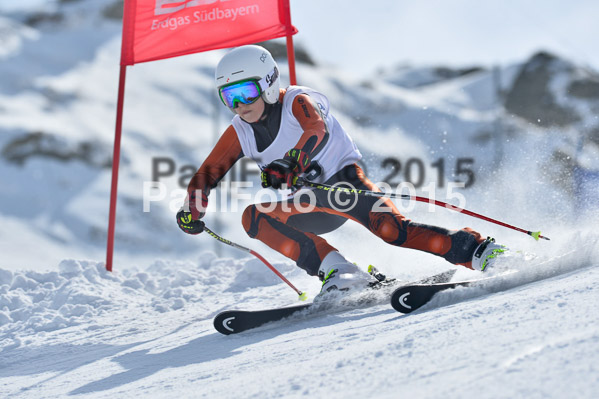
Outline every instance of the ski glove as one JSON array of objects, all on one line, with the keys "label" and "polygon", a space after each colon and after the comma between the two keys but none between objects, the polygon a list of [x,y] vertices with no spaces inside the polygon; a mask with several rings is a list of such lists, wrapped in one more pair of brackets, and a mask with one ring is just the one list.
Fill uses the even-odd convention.
[{"label": "ski glove", "polygon": [[180,229],[186,233],[194,235],[200,234],[203,230],[205,225],[203,221],[199,220],[193,220],[191,212],[186,212],[182,207],[177,214],[177,222]]},{"label": "ski glove", "polygon": [[179,211],[177,214],[177,224],[181,230],[189,234],[199,234],[203,231],[204,223],[200,219],[204,217],[206,209],[208,205],[208,199],[206,193],[201,193],[201,199],[196,198],[198,190],[194,190],[189,193],[184,206]]},{"label": "ski glove", "polygon": [[281,159],[277,159],[266,166],[261,173],[262,183],[262,187],[265,188],[272,187],[280,190],[285,183],[288,189],[295,185],[294,184],[297,176],[304,172],[310,163],[310,158],[306,152],[298,149],[292,149]]}]

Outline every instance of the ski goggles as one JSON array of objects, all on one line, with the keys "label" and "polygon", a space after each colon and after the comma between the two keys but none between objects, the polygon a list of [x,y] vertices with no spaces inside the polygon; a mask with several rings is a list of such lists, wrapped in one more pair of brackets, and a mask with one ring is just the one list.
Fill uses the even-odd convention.
[{"label": "ski goggles", "polygon": [[219,88],[219,94],[222,102],[229,108],[237,108],[239,103],[246,104],[251,104],[255,102],[260,98],[262,91],[257,80],[253,79],[249,79],[241,81]]},{"label": "ski goggles", "polygon": [[236,108],[240,104],[251,104],[257,101],[265,90],[272,86],[280,74],[276,65],[272,71],[260,80],[254,79],[247,79],[239,81],[223,86],[219,90],[219,95],[222,102],[228,107],[232,109]]}]

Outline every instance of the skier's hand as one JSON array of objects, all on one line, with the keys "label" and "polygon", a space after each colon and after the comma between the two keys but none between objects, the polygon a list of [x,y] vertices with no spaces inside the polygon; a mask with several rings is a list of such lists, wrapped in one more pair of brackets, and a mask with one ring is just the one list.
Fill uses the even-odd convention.
[{"label": "skier's hand", "polygon": [[192,216],[191,212],[186,212],[184,208],[181,208],[177,214],[176,219],[177,217],[177,223],[180,229],[186,233],[194,235],[200,234],[203,230],[205,225],[203,221],[199,220],[194,220]]},{"label": "skier's hand", "polygon": [[[180,229],[186,233],[191,234],[199,234],[203,231],[204,223],[200,219],[204,217],[206,209],[208,205],[208,199],[206,194],[198,190],[194,190],[189,192],[184,205],[177,214],[177,223]],[[197,194],[201,196],[198,198]]]},{"label": "skier's hand", "polygon": [[262,172],[262,187],[266,188],[271,187],[277,189],[281,189],[284,183],[288,188],[291,188],[294,184],[297,176],[305,171],[310,162],[310,158],[304,151],[297,149],[292,149],[281,159],[277,159],[266,166]]},{"label": "skier's hand", "polygon": [[262,186],[264,188],[272,187],[280,190],[285,183],[289,189],[293,184],[296,174],[295,169],[296,171],[297,164],[292,161],[284,159],[277,159],[266,166],[261,174]]}]

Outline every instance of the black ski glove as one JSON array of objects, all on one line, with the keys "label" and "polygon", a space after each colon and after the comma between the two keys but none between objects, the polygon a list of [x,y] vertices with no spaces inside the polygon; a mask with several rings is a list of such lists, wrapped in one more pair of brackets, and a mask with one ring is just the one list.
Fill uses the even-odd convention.
[{"label": "black ski glove", "polygon": [[297,163],[291,160],[281,159],[277,159],[266,166],[262,172],[261,176],[262,182],[262,187],[265,188],[272,187],[276,189],[281,189],[284,183],[288,188],[292,187],[296,175],[295,171],[297,166]]},{"label": "black ski glove", "polygon": [[304,172],[310,163],[310,158],[306,152],[298,149],[293,149],[288,151],[284,158],[273,161],[265,167],[261,174],[263,188],[273,187],[280,190],[285,183],[288,189],[294,186],[297,176]]},{"label": "black ski glove", "polygon": [[198,200],[196,194],[199,190],[194,190],[189,193],[184,205],[177,214],[177,223],[180,229],[186,233],[196,235],[204,231],[204,222],[200,220],[205,215],[205,211],[208,205],[208,199],[206,193],[201,193],[201,196]]},{"label": "black ski glove", "polygon": [[202,233],[205,225],[203,221],[198,219],[197,221],[192,218],[192,213],[184,210],[182,207],[177,214],[176,219],[177,217],[177,223],[180,229],[186,233],[190,234],[195,235]]}]

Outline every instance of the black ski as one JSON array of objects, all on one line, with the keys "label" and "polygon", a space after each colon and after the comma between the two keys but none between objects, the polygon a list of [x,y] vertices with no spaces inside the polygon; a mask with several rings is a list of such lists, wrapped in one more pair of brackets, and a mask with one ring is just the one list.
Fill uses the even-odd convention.
[{"label": "black ski", "polygon": [[504,275],[513,273],[513,271],[502,274],[484,278],[453,282],[422,283],[407,285],[397,288],[393,293],[391,297],[391,305],[397,311],[405,314],[413,312],[423,306],[431,300],[436,293],[446,290],[462,286],[469,286],[500,277]]},{"label": "black ski", "polygon": [[467,286],[471,284],[471,280],[466,282],[441,283],[431,284],[419,284],[404,286],[395,290],[391,297],[391,304],[395,310],[404,314],[412,312],[418,309],[430,301],[436,293],[459,286]]},{"label": "black ski", "polygon": [[[318,312],[333,308],[337,308],[341,310],[376,302],[366,294],[356,302],[347,303],[342,300],[338,303],[324,301],[279,308],[252,311],[236,310],[224,311],[216,316],[213,323],[216,330],[225,335],[235,334],[255,328],[271,322],[279,321],[302,311],[306,313]],[[416,283],[410,284],[428,284],[446,282],[450,280],[455,272],[453,269],[421,280]],[[388,280],[382,275],[376,275],[377,270],[373,269],[371,273],[378,279],[382,279],[381,284],[373,287],[373,293],[377,289],[388,289],[403,284],[393,279]]]},{"label": "black ski", "polygon": [[214,326],[218,332],[227,335],[238,333],[260,326],[267,323],[280,320],[300,311],[305,310],[313,306],[311,303],[294,306],[254,311],[233,310],[223,312],[217,315],[214,320]]}]

